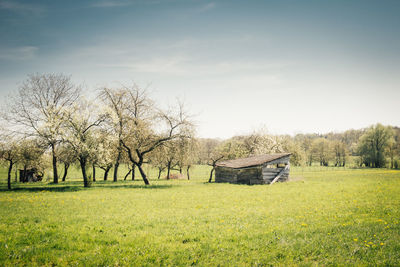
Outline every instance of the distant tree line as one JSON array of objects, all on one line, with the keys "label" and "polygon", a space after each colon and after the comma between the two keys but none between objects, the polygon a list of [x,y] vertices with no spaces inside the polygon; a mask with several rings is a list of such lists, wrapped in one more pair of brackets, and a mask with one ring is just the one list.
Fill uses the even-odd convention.
[{"label": "distant tree line", "polygon": [[[190,180],[190,169],[197,164],[206,164],[212,166],[209,181],[211,181],[215,166],[219,161],[262,154],[291,152],[291,165],[348,166],[351,157],[357,166],[399,168],[400,128],[378,124],[365,129],[346,131],[342,133],[283,135],[272,135],[264,130],[258,130],[246,135],[236,136],[226,140],[196,138],[193,120],[182,103],[178,102],[173,106],[164,109],[152,99],[146,90],[133,84],[116,88],[100,87],[92,99],[88,98],[82,94],[82,88],[71,81],[71,77],[61,74],[32,74],[24,81],[15,95],[11,97],[2,110],[1,115],[2,122],[0,148],[0,158],[8,168],[8,188],[11,189],[11,180],[12,172],[20,168],[20,181],[26,181],[28,170],[33,169],[42,177],[46,169],[52,168],[53,183],[66,180],[70,166],[77,165],[81,168],[84,186],[89,187],[96,179],[96,168],[103,169],[103,179],[107,180],[112,169],[112,180],[117,182],[120,163],[128,165],[129,172],[125,174],[124,180],[130,177],[133,181],[138,171],[144,183],[149,185],[149,180],[143,166],[148,163],[158,170],[158,180],[165,171],[169,180],[172,171],[179,172],[180,177],[185,173]],[[62,165],[62,171],[57,170]]]},{"label": "distant tree line", "polygon": [[377,124],[364,129],[354,130],[350,130],[340,133],[316,134],[298,134],[294,136],[284,135],[271,135],[264,131],[256,131],[251,134],[242,136],[236,136],[227,140],[207,139],[200,139],[200,149],[202,156],[199,163],[208,164],[215,167],[216,161],[227,159],[231,159],[261,154],[277,153],[288,152],[292,153],[291,158],[291,164],[297,166],[310,166],[314,165],[343,167],[348,166],[352,158],[352,165],[357,167],[392,168],[399,169],[400,153],[400,128]]}]

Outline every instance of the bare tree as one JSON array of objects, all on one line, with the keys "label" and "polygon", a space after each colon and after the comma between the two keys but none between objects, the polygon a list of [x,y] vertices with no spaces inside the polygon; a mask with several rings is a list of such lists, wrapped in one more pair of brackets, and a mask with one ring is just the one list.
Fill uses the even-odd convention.
[{"label": "bare tree", "polygon": [[64,165],[64,169],[62,179],[63,183],[65,181],[68,174],[69,167],[76,161],[76,157],[75,156],[74,151],[71,146],[67,143],[63,143],[59,146],[58,151],[59,156],[58,157],[58,161]]},{"label": "bare tree", "polygon": [[8,167],[7,186],[10,191],[11,189],[11,174],[13,166],[17,163],[18,159],[18,152],[17,143],[13,140],[8,139],[10,140],[9,141],[0,143],[0,158],[5,161],[7,161],[9,166]]},{"label": "bare tree", "polygon": [[57,146],[61,140],[62,125],[65,119],[65,110],[72,106],[76,101],[80,94],[80,87],[73,85],[70,77],[62,74],[31,74],[28,78],[20,87],[17,95],[12,99],[11,108],[7,115],[7,119],[18,127],[15,130],[27,136],[37,137],[46,143],[47,146],[51,148],[53,172],[53,182],[58,184],[57,161]]},{"label": "bare tree", "polygon": [[129,88],[125,88],[129,97],[128,101],[129,105],[127,114],[129,118],[123,131],[123,137],[121,142],[128,154],[129,159],[133,164],[137,166],[140,173],[145,184],[150,184],[143,169],[143,164],[149,153],[160,146],[169,141],[179,138],[183,138],[187,137],[193,126],[187,113],[184,109],[183,104],[178,104],[177,107],[164,111],[156,108],[152,101],[147,95],[145,91],[134,85]]},{"label": "bare tree", "polygon": [[156,178],[160,179],[161,178],[161,174],[166,168],[167,164],[165,154],[167,153],[166,148],[165,146],[159,146],[159,147],[153,150],[149,156],[150,160],[150,164],[158,170],[158,177]]},{"label": "bare tree", "polygon": [[224,159],[224,155],[222,155],[217,153],[213,155],[212,155],[209,161],[208,165],[211,166],[212,166],[212,168],[210,172],[210,176],[208,182],[211,183],[213,175],[213,173],[216,167],[217,163]]},{"label": "bare tree", "polygon": [[107,131],[101,128],[98,132],[97,130],[95,135],[97,144],[96,155],[96,165],[104,171],[104,175],[103,178],[105,182],[108,178],[108,174],[113,165],[113,161],[114,163],[115,156],[118,152],[115,146],[116,143],[115,136],[111,134]]},{"label": "bare tree", "polygon": [[97,139],[95,135],[94,127],[98,126],[106,119],[102,115],[93,110],[93,106],[88,104],[85,100],[78,104],[80,105],[75,105],[68,113],[68,119],[65,123],[66,129],[65,141],[69,144],[74,151],[80,165],[83,177],[84,187],[90,187],[91,182],[88,178],[86,168],[92,157],[97,151],[98,146]]},{"label": "bare tree", "polygon": [[180,138],[177,143],[178,148],[177,159],[177,165],[179,168],[180,174],[182,174],[182,169],[186,167],[186,169],[187,179],[190,180],[190,170],[195,163],[198,158],[199,146],[197,140],[193,137],[190,138]]},{"label": "bare tree", "polygon": [[[128,114],[130,105],[128,101],[133,96],[129,93],[131,92],[125,88],[114,89],[108,88],[101,88],[99,96],[107,108],[108,119],[107,122],[111,133],[115,136],[117,144],[117,151],[115,160],[114,167],[113,181],[116,182],[118,177],[118,171],[122,155],[123,148],[122,145],[122,136],[124,127],[126,127],[127,121],[129,118]],[[135,103],[134,106],[140,108],[141,108],[140,103]],[[136,95],[136,99],[140,98],[140,95]]]}]

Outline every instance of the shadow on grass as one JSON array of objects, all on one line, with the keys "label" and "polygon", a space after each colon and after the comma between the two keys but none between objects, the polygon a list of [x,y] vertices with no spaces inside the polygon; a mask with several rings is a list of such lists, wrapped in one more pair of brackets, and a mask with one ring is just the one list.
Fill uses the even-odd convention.
[{"label": "shadow on grass", "polygon": [[129,189],[166,189],[178,186],[180,185],[146,185],[128,184],[124,184],[114,183],[112,184],[104,182],[94,182],[91,187],[87,188],[83,186],[82,182],[78,182],[72,181],[74,182],[68,182],[68,184],[52,184],[52,183],[40,185],[28,184],[23,184],[13,185],[11,190],[9,190],[5,187],[0,187],[0,192],[5,192],[9,191],[18,192],[73,192],[85,190],[100,189],[120,189],[124,188]]}]

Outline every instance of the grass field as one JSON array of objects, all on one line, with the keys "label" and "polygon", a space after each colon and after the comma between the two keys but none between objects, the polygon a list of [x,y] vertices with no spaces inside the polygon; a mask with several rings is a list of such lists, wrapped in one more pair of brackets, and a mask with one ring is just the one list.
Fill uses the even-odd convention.
[{"label": "grass field", "polygon": [[[292,168],[291,174],[292,182],[255,186],[207,183],[208,167],[199,166],[193,170],[192,180],[151,180],[151,186],[145,187],[142,181],[96,182],[92,188],[84,189],[82,181],[75,179],[54,186],[45,182],[33,184],[12,184],[17,189],[10,192],[6,191],[5,176],[2,171],[0,199],[0,265],[12,266],[19,265],[106,265],[110,266],[129,265],[139,266],[166,265],[254,266],[275,265],[400,265],[400,172],[382,169]],[[149,169],[151,178],[155,176],[155,172]]]}]

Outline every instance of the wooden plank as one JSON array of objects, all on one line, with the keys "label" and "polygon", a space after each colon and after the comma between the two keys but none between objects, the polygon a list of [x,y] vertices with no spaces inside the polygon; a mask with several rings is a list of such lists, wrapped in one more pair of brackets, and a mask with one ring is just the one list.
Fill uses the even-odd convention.
[{"label": "wooden plank", "polygon": [[276,176],[270,184],[271,184],[271,185],[277,181],[278,181],[278,180],[285,172],[285,171],[289,170],[290,166],[290,164],[289,164],[287,165],[286,165],[284,169]]},{"label": "wooden plank", "polygon": [[277,176],[275,175],[270,175],[268,176],[263,176],[263,180],[271,180],[271,181]]},{"label": "wooden plank", "polygon": [[234,183],[236,182],[237,174],[237,170],[229,168],[219,167],[218,166],[215,170],[215,181],[218,182],[223,182]]},{"label": "wooden plank", "polygon": [[279,173],[283,168],[265,168],[262,170],[262,174],[266,174],[270,173],[275,174]]}]

